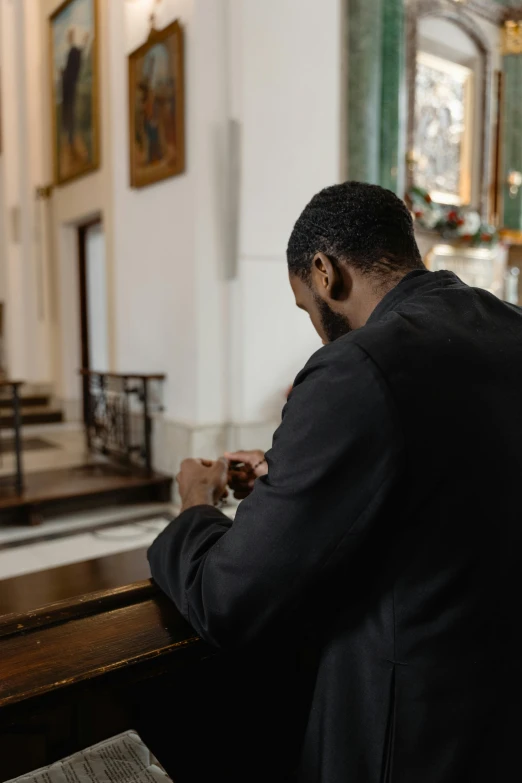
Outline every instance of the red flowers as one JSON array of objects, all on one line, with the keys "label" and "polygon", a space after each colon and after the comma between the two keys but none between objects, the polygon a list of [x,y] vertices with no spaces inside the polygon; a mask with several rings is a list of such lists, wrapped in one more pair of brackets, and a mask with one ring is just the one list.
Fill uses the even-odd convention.
[{"label": "red flowers", "polygon": [[450,224],[460,228],[463,224],[464,226],[465,221],[461,214],[455,210],[451,210],[447,215],[447,219]]}]

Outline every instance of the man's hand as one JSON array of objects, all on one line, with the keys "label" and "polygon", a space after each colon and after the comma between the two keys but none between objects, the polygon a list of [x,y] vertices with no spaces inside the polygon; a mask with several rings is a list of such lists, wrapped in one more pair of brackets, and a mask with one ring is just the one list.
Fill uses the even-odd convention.
[{"label": "man's hand", "polygon": [[268,467],[265,458],[264,452],[260,450],[252,450],[224,454],[226,458],[231,463],[228,476],[228,483],[236,498],[240,500],[248,496],[252,491],[256,479],[268,473]]},{"label": "man's hand", "polygon": [[214,462],[205,460],[188,459],[183,461],[177,480],[182,501],[182,511],[195,506],[204,505],[216,505],[226,494],[226,489],[228,474],[228,463],[226,459],[221,459]]}]

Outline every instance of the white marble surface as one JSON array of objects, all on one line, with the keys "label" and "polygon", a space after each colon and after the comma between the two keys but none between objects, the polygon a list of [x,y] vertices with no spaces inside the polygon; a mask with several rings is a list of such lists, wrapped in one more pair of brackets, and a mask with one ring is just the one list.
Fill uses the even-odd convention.
[{"label": "white marble surface", "polygon": [[[171,517],[175,516],[176,510],[171,507],[157,506],[135,506],[129,509],[108,510],[97,512],[97,519],[93,519],[93,515],[80,514],[70,518],[50,521],[36,528],[0,529],[0,541],[24,540],[24,543],[0,551],[0,580],[70,564],[150,546],[154,540],[169,523]],[[100,530],[74,533],[74,528],[84,528],[89,515],[93,525],[114,521],[118,518],[130,521],[128,523]],[[62,537],[48,541],[31,541],[32,537],[52,532],[60,532],[69,533]],[[222,509],[231,519],[235,512],[236,505],[230,505]],[[143,521],[132,521],[133,517],[142,517],[146,512],[151,517]]]},{"label": "white marble surface", "polygon": [[15,541],[29,541],[34,538],[39,538],[45,535],[56,533],[64,534],[70,531],[74,531],[84,528],[98,526],[105,523],[134,520],[138,518],[165,513],[175,516],[178,508],[170,504],[137,504],[135,505],[110,507],[51,518],[44,521],[43,524],[35,527],[10,525],[6,526],[0,526],[0,544]]},{"label": "white marble surface", "polygon": [[143,522],[130,523],[116,528],[112,528],[74,535],[70,535],[63,538],[19,546],[0,551],[0,580],[70,564],[80,562],[149,546],[169,522],[165,517],[157,516]]},{"label": "white marble surface", "polygon": [[[176,506],[160,504],[150,504],[105,509],[48,520],[38,527],[10,527],[0,528],[0,543],[19,542],[17,546],[0,551],[0,580],[140,548],[148,547],[178,512]],[[232,502],[221,510],[232,519],[238,504]],[[32,541],[52,533],[62,533],[62,537],[47,541]],[[121,525],[100,530],[100,524],[122,521]],[[93,530],[85,532],[86,527],[92,526]]]}]

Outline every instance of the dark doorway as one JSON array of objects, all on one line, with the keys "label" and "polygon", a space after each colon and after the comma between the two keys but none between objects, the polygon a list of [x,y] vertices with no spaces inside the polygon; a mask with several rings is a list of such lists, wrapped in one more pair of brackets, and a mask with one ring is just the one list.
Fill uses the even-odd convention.
[{"label": "dark doorway", "polygon": [[[105,238],[102,220],[99,218],[78,227],[80,308],[81,328],[81,369],[101,372],[108,372],[108,325],[107,283],[105,249]],[[89,400],[89,379],[84,375],[83,382],[83,409],[84,421],[87,421]]]}]

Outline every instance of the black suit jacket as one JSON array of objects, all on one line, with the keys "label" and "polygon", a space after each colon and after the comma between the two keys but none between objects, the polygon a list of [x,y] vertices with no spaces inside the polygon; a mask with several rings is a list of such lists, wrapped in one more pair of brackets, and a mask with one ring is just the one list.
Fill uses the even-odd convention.
[{"label": "black suit jacket", "polygon": [[199,507],[183,513],[154,543],[149,554],[153,576],[203,638],[220,648],[242,648],[289,628],[294,639],[306,626],[311,607],[318,624],[306,633],[317,652],[317,668],[301,759],[300,780],[312,783],[502,783],[520,774],[519,744],[522,733],[521,676],[516,631],[520,618],[522,427],[522,314],[484,291],[469,288],[450,272],[409,274],[378,306],[366,326],[317,351],[298,377],[268,458],[269,473],[241,505],[233,525],[213,507]]}]

